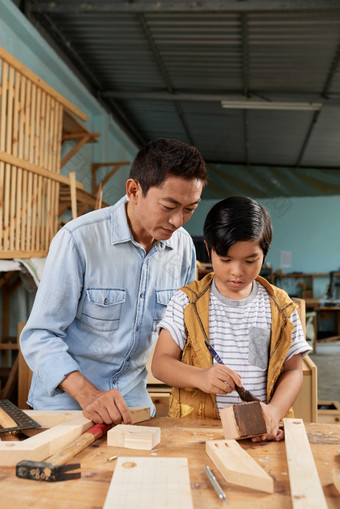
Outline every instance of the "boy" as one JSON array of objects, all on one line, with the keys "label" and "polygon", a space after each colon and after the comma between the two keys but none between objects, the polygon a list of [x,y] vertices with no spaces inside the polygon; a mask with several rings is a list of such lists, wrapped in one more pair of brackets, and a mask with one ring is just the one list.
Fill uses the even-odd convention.
[{"label": "boy", "polygon": [[[268,212],[256,201],[243,197],[230,197],[216,204],[208,213],[204,226],[205,243],[212,262],[213,271],[200,281],[194,281],[177,292],[169,303],[165,316],[159,325],[160,334],[153,357],[152,370],[154,376],[173,387],[170,403],[169,417],[204,417],[219,418],[218,410],[226,406],[240,402],[234,385],[243,386],[260,399],[267,426],[268,433],[259,438],[263,440],[283,440],[283,432],[279,427],[280,420],[287,414],[292,415],[290,408],[297,396],[302,385],[302,357],[311,350],[304,338],[302,327],[295,305],[286,292],[270,284],[258,275],[271,244],[272,228]],[[225,364],[214,364],[204,341],[210,342]]]}]

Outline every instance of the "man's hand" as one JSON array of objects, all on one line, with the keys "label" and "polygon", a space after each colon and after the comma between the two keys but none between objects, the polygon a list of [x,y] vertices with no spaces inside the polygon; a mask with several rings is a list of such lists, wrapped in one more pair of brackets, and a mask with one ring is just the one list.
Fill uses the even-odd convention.
[{"label": "man's hand", "polygon": [[241,376],[237,373],[226,366],[221,364],[216,364],[209,368],[199,370],[196,375],[197,378],[196,383],[196,387],[206,393],[215,394],[227,394],[233,392],[235,389],[235,384],[241,387],[242,385]]},{"label": "man's hand", "polygon": [[119,390],[115,389],[107,391],[98,391],[97,395],[93,399],[90,398],[89,402],[82,407],[84,416],[96,423],[114,424],[118,424],[122,422],[125,424],[132,424],[132,418],[127,406]]},{"label": "man's hand", "polygon": [[84,416],[96,423],[101,424],[118,424],[122,422],[125,424],[132,424],[132,418],[127,406],[119,390],[115,389],[107,391],[102,391],[98,389],[92,384],[79,372],[75,371],[67,375],[60,385],[60,387],[79,403],[83,411]]}]

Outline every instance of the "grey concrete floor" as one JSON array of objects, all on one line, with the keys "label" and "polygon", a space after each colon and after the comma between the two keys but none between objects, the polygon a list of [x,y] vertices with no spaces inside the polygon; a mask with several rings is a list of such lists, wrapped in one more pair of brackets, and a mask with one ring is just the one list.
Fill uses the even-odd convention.
[{"label": "grey concrete floor", "polygon": [[311,353],[310,356],[317,367],[318,385],[318,401],[340,401],[340,342],[334,342],[336,343],[317,341],[316,353]]}]

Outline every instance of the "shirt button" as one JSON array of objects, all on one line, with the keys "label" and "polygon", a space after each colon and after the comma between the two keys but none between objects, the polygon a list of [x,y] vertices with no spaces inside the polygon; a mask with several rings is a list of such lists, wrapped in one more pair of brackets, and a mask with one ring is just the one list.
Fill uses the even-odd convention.
[{"label": "shirt button", "polygon": [[117,380],[115,378],[113,381],[113,384],[116,384]]},{"label": "shirt button", "polygon": [[144,294],[143,291],[140,295],[140,298],[143,298]]},{"label": "shirt button", "polygon": [[137,332],[139,330],[139,326],[137,326],[136,329]]},{"label": "shirt button", "polygon": [[108,304],[108,300],[106,297],[104,300],[104,305],[107,305]]},{"label": "shirt button", "polygon": [[130,357],[128,357],[127,360],[128,363],[130,361]]}]

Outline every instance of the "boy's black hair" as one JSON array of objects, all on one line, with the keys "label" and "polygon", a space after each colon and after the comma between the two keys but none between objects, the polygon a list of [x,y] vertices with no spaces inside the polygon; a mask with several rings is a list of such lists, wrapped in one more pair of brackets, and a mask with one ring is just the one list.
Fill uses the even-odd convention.
[{"label": "boy's black hair", "polygon": [[230,197],[219,202],[212,207],[207,216],[204,225],[204,238],[207,244],[209,253],[213,250],[220,256],[226,256],[231,246],[237,242],[241,241],[258,240],[261,248],[265,257],[270,247],[272,238],[272,226],[269,214],[265,208],[256,201],[250,198],[240,196],[238,197]]},{"label": "boy's black hair", "polygon": [[187,180],[198,179],[206,183],[208,176],[204,160],[197,149],[177,140],[159,138],[149,143],[138,152],[132,164],[130,172],[130,177],[138,181],[142,189],[144,195],[146,195],[150,187],[160,187],[163,183],[170,175],[183,178]]}]

